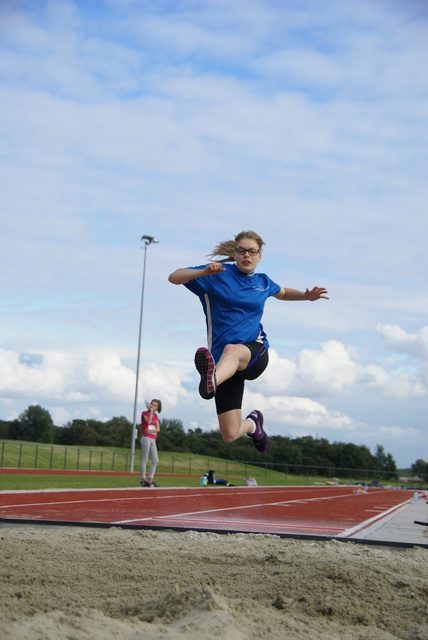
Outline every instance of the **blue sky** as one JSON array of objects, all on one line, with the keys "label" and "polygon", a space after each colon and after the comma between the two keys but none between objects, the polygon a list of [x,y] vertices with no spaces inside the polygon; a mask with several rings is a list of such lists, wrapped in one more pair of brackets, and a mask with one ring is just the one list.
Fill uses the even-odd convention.
[{"label": "blue sky", "polygon": [[331,300],[308,303],[268,301],[263,322],[271,344],[271,363],[263,377],[247,386],[243,410],[262,409],[269,434],[308,435],[369,446],[373,453],[380,442],[401,467],[428,456],[427,398],[428,394],[427,195],[428,74],[426,70],[428,11],[427,2],[361,1],[185,1],[27,2],[16,0],[0,4],[0,212],[1,218],[0,419],[14,419],[32,403],[47,408],[58,426],[78,417],[105,420],[120,414],[132,420],[144,250],[139,238],[146,233],[160,239],[147,250],[139,399],[162,397],[163,417],[180,419],[186,428],[216,428],[214,404],[198,398],[193,352],[206,341],[204,321],[198,298],[166,281],[176,267],[203,263],[216,243],[252,228],[267,242],[260,268],[281,285],[302,289],[316,285],[327,286]]}]

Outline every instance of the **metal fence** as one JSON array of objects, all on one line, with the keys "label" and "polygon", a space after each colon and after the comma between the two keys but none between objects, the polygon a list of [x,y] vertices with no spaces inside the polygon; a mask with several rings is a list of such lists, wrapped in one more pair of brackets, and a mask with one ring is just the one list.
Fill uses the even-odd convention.
[{"label": "metal fence", "polygon": [[87,447],[73,447],[17,442],[3,442],[1,443],[0,468],[36,469],[59,470],[70,470],[125,471],[129,469],[129,452],[121,452],[99,449],[91,449]]}]

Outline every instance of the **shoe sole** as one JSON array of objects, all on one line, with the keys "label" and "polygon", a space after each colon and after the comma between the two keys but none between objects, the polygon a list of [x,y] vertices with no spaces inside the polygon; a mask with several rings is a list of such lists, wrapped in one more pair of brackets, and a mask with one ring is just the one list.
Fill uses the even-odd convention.
[{"label": "shoe sole", "polygon": [[201,377],[201,380],[199,386],[199,394],[204,399],[212,399],[215,395],[216,390],[215,375],[215,362],[210,352],[204,348],[199,348],[195,355],[194,362],[197,370]]}]

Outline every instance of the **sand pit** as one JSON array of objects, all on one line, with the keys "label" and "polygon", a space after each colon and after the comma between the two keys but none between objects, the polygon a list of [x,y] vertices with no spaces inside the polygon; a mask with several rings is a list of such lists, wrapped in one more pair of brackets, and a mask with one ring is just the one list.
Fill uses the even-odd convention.
[{"label": "sand pit", "polygon": [[149,639],[200,640],[208,635],[226,640],[292,639],[389,640],[395,639],[428,640],[428,549],[415,547],[411,549],[365,545],[351,543],[282,539],[276,536],[235,534],[228,535],[188,532],[66,528],[32,527],[1,527],[0,532],[1,555],[0,584],[0,635],[1,639],[38,640]]}]

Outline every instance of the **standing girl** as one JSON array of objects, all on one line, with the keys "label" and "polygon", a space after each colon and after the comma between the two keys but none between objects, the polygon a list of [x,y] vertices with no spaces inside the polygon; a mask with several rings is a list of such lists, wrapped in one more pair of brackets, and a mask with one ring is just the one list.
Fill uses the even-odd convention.
[{"label": "standing girl", "polygon": [[[153,399],[150,404],[146,403],[147,410],[142,412],[141,420],[142,424],[141,449],[141,480],[140,485],[146,487],[154,487],[158,486],[153,481],[157,466],[159,462],[156,443],[157,434],[160,432],[159,419],[157,413],[161,413],[162,405],[160,399]],[[148,480],[146,480],[146,467],[149,455],[151,456],[151,464],[149,472]]]}]

